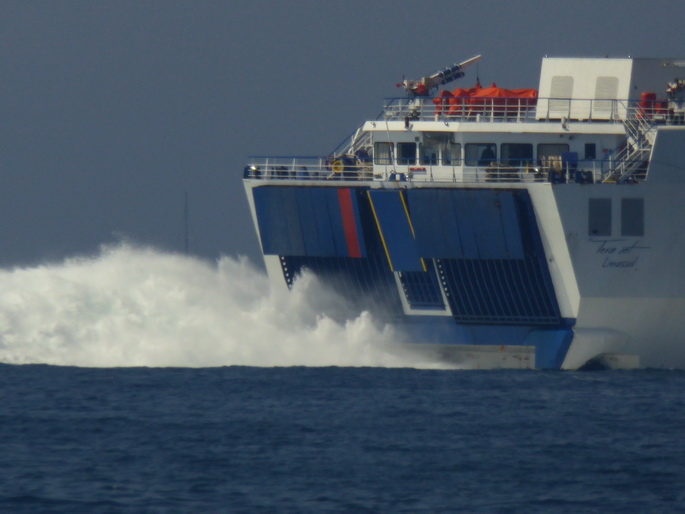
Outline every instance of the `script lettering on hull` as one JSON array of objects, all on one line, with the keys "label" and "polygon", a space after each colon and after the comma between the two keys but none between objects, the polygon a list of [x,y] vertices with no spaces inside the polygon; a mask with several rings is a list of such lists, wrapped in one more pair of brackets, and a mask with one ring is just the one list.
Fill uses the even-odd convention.
[{"label": "script lettering on hull", "polygon": [[606,268],[631,268],[635,267],[640,257],[640,252],[644,250],[649,250],[650,247],[640,245],[638,240],[623,239],[591,239],[590,242],[597,245],[594,253],[604,256],[601,267]]}]

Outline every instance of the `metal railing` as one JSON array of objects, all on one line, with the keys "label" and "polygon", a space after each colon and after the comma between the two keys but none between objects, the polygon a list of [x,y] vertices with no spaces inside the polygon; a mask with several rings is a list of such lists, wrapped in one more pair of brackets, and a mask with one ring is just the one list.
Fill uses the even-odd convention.
[{"label": "metal railing", "polygon": [[601,181],[613,164],[612,160],[583,160],[572,163],[563,162],[561,158],[545,160],[518,160],[515,164],[498,162],[492,162],[487,165],[465,166],[463,160],[453,160],[450,165],[432,165],[415,164],[407,165],[375,164],[350,160],[343,161],[320,157],[253,157],[244,170],[244,178],[256,180],[287,180],[328,182],[332,180],[409,182],[464,183],[482,183],[505,182],[591,183]]},{"label": "metal railing", "polygon": [[328,157],[308,157],[304,156],[288,157],[268,156],[270,157],[252,157],[244,170],[244,178],[249,179],[311,180],[329,180],[338,179],[369,180],[373,178],[373,165],[369,162],[365,164],[352,156],[335,159]]},{"label": "metal railing", "polygon": [[475,99],[461,98],[457,99],[423,98],[405,98],[389,98],[385,100],[384,108],[379,120],[402,120],[407,124],[413,121],[481,121],[488,122],[511,121],[535,121],[536,99],[524,98],[481,98]]},{"label": "metal railing", "polygon": [[400,120],[408,124],[414,121],[507,122],[542,121],[557,121],[562,120],[588,122],[610,122],[619,123],[627,119],[637,118],[669,124],[682,124],[682,118],[662,101],[589,99],[547,98],[509,98],[503,97],[463,98],[402,98],[386,98],[383,111],[377,120]]},{"label": "metal railing", "polygon": [[480,103],[458,112],[435,104],[431,98],[400,98],[390,100],[379,119],[401,119],[408,123],[414,120],[443,120],[501,122],[524,121],[546,122],[553,119],[572,120],[574,113],[579,121],[599,121],[625,124],[626,141],[604,159],[578,162],[577,166],[551,166],[539,160],[532,160],[515,166],[499,163],[487,166],[464,166],[464,161],[453,160],[446,165],[389,162],[372,162],[371,135],[360,128],[343,141],[337,151],[326,157],[287,156],[253,157],[244,171],[245,179],[320,180],[386,180],[444,182],[579,182],[620,181],[621,177],[633,176],[643,181],[646,164],[658,125],[683,124],[683,119],[665,107],[664,102],[601,100],[537,99],[537,103],[530,103],[531,99],[479,98]]},{"label": "metal railing", "polygon": [[640,182],[646,180],[651,150],[655,140],[658,126],[682,124],[676,113],[669,109],[667,104],[662,101],[642,101],[628,106],[626,113],[626,118],[623,122],[626,136],[624,144],[616,149],[612,155],[613,161],[613,166],[605,175],[603,181],[608,182]]},{"label": "metal railing", "polygon": [[561,157],[553,157],[539,160],[532,159],[503,162],[496,161],[483,165],[465,165],[463,160],[453,160],[451,165],[430,165],[414,164],[407,166],[379,165],[374,166],[374,176],[377,180],[418,182],[489,183],[537,182],[556,183],[588,183],[599,182],[611,167],[611,162],[607,160],[583,160],[572,162],[563,161]]}]

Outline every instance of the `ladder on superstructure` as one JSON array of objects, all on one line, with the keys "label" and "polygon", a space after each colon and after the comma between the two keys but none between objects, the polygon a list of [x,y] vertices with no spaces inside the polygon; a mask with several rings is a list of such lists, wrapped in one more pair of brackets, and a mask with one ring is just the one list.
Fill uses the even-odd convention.
[{"label": "ladder on superstructure", "polygon": [[613,157],[614,165],[608,172],[604,182],[612,182],[616,183],[632,181],[641,182],[645,180],[650,156],[656,133],[655,124],[649,119],[638,114],[631,116],[627,116],[623,123],[625,128],[626,136],[625,146]]}]

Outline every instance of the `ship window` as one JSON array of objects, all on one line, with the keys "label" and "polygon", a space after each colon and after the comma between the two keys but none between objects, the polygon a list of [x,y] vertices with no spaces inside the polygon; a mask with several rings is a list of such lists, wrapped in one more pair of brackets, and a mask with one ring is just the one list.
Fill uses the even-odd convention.
[{"label": "ship window", "polygon": [[423,142],[420,147],[421,164],[433,165],[438,163],[440,152],[446,148],[449,143],[449,134],[438,132],[426,132],[424,135]]},{"label": "ship window", "polygon": [[397,143],[398,151],[398,164],[405,165],[409,165],[416,164],[416,144],[413,142],[409,143]]},{"label": "ship window", "polygon": [[554,170],[560,174],[562,173],[563,155],[569,151],[569,144],[558,144],[539,144],[537,148],[538,163],[544,168],[548,168]]},{"label": "ship window", "polygon": [[621,236],[629,236],[640,237],[644,235],[644,200],[641,198],[623,198],[621,201]]},{"label": "ship window", "polygon": [[447,165],[459,165],[461,162],[461,143],[450,143],[444,151],[443,154],[443,163]]},{"label": "ship window", "polygon": [[537,149],[537,153],[539,161],[540,160],[551,157],[560,157],[564,153],[569,152],[569,144],[554,144],[538,144]]},{"label": "ship window", "polygon": [[589,198],[588,234],[591,236],[611,236],[611,227],[612,223],[611,214],[611,199],[607,198]]},{"label": "ship window", "polygon": [[468,166],[487,166],[497,160],[497,146],[493,143],[470,143],[465,145],[465,164]]},{"label": "ship window", "polygon": [[501,159],[503,163],[512,166],[523,166],[530,164],[533,158],[533,144],[528,144],[506,143],[501,145]]},{"label": "ship window", "polygon": [[374,164],[391,164],[391,143],[387,142],[376,142],[374,145]]},{"label": "ship window", "polygon": [[587,160],[595,160],[596,158],[596,147],[595,143],[587,143],[585,144],[585,148],[584,159]]},{"label": "ship window", "polygon": [[439,148],[433,147],[428,147],[424,144],[420,144],[419,147],[420,159],[420,163],[424,165],[434,165],[438,163],[439,153]]}]

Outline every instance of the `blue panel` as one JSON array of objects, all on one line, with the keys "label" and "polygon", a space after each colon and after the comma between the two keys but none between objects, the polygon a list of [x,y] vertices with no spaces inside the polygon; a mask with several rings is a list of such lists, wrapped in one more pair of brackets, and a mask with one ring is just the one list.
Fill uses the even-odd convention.
[{"label": "blue panel", "polygon": [[416,189],[408,191],[408,202],[416,234],[417,249],[420,256],[426,258],[507,259],[522,259],[524,252],[519,225],[521,221],[517,205],[519,196],[527,196],[526,192],[461,189]]},{"label": "blue panel", "polygon": [[[264,186],[252,189],[261,241],[264,254],[273,255],[339,257],[349,257],[349,251],[337,188],[328,188]],[[354,224],[357,234],[357,241],[363,256],[366,252],[363,235],[356,190],[352,190],[352,218],[346,221]]]},{"label": "blue panel", "polygon": [[[458,226],[457,231],[461,245],[461,252],[453,254],[458,258],[477,258],[479,255],[479,246],[477,236],[479,230],[485,230],[481,225],[487,223],[487,220],[482,220],[473,214],[472,199],[481,191],[459,190],[445,192],[450,195],[452,203],[452,211],[446,213],[443,215],[453,215]],[[476,223],[475,227],[472,223]]]},{"label": "blue panel", "polygon": [[465,200],[468,211],[464,213],[460,219],[460,226],[462,234],[471,232],[476,241],[477,255],[467,255],[466,258],[494,259],[503,257],[505,253],[504,248],[504,236],[501,225],[499,213],[492,194],[485,196],[481,194],[475,195],[471,194]]},{"label": "blue panel", "polygon": [[476,190],[457,190],[455,197],[455,209],[462,241],[463,253],[461,257],[466,258],[494,259],[511,258],[519,259],[523,257],[523,251],[519,226],[519,220],[515,197],[519,193],[510,191]]},{"label": "blue panel", "polygon": [[382,235],[388,256],[394,271],[425,271],[418,254],[410,222],[404,205],[401,191],[369,191],[379,229]]},{"label": "blue panel", "polygon": [[[505,255],[507,258],[520,259],[524,257],[524,252],[521,229],[520,227],[522,222],[519,215],[519,211],[516,205],[522,200],[520,199],[521,193],[517,193],[511,194],[502,194],[498,197],[501,204],[501,224],[505,242]],[[526,191],[524,197],[529,201],[529,197]]]},{"label": "blue panel", "polygon": [[461,216],[459,212],[463,207],[457,191],[444,190],[438,192],[437,204],[440,210],[437,216],[431,222],[439,227],[441,235],[444,240],[447,251],[447,255],[458,257],[462,257],[466,248],[474,246],[474,240],[464,240],[463,234],[461,233],[459,220]]},{"label": "blue panel", "polygon": [[328,230],[331,231],[333,237],[335,250],[335,256],[347,256],[347,247],[342,216],[338,200],[337,189],[323,189],[319,189],[321,195],[325,195],[327,205],[329,226]]},{"label": "blue panel", "polygon": [[[300,217],[300,222],[304,236],[305,252],[306,255],[338,255],[330,219],[327,196],[314,189],[299,189],[297,193]],[[280,254],[283,255],[294,255],[292,254]]]},{"label": "blue panel", "polygon": [[264,254],[279,255],[303,255],[305,251],[300,222],[300,217],[296,197],[293,190],[286,188],[264,187],[258,187],[253,190],[256,211],[262,246]]},{"label": "blue panel", "polygon": [[291,250],[293,255],[302,255],[306,254],[303,231],[302,230],[297,191],[284,188],[281,191],[281,197],[282,201],[281,208],[281,214],[286,221],[286,225],[284,229],[283,235],[291,241]]},{"label": "blue panel", "polygon": [[453,202],[453,191],[433,189],[412,189],[407,192],[407,200],[415,232],[417,252],[423,258],[461,257],[463,253],[458,223]]},{"label": "blue panel", "polygon": [[415,231],[416,243],[419,254],[423,257],[429,258],[450,256],[454,254],[448,250],[447,238],[443,236],[443,229],[448,233],[458,230],[455,219],[446,219],[440,223],[436,223],[436,220],[441,220],[441,208],[439,204],[441,197],[439,190],[431,189],[422,189],[419,196],[419,190],[408,190],[407,198]]}]

